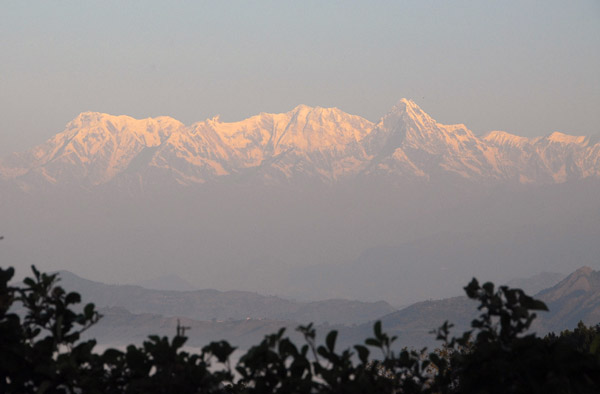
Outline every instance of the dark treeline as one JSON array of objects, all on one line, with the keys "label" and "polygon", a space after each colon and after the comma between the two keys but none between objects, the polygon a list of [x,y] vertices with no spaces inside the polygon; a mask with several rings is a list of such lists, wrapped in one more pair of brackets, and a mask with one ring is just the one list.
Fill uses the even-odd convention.
[{"label": "dark treeline", "polygon": [[[181,326],[173,338],[151,336],[140,346],[130,345],[124,350],[108,349],[101,353],[94,352],[95,340],[80,340],[80,334],[101,319],[93,304],[88,304],[77,313],[74,308],[81,300],[80,295],[57,286],[58,275],[41,273],[33,267],[33,277],[26,278],[21,285],[9,285],[15,270],[0,268],[0,392],[5,393],[596,393],[600,392],[600,325],[588,327],[580,323],[574,330],[540,337],[528,332],[537,310],[547,310],[545,304],[528,296],[521,290],[495,286],[489,282],[481,285],[474,279],[464,288],[469,297],[478,301],[481,314],[471,324],[471,330],[456,336],[450,334],[452,325],[447,323],[434,331],[441,345],[433,351],[406,349],[397,352],[391,349],[395,338],[383,333],[380,322],[375,324],[373,336],[349,349],[336,350],[337,331],[328,332],[322,344],[318,342],[312,325],[298,327],[306,340],[299,346],[286,337],[283,329],[251,348],[233,365],[229,360],[235,348],[225,341],[209,343],[198,353],[190,353],[181,349],[187,340]],[[16,305],[25,310],[16,314]]]}]

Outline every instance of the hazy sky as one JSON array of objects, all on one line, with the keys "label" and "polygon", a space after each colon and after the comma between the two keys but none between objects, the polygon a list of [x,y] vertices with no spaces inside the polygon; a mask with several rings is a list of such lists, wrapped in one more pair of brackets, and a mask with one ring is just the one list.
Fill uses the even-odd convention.
[{"label": "hazy sky", "polygon": [[375,121],[402,97],[412,98],[437,120],[446,123],[464,122],[478,134],[498,128],[526,136],[544,135],[556,130],[577,134],[600,133],[600,1],[415,1],[245,1],[183,2],[145,1],[2,1],[0,7],[0,154],[28,148],[63,130],[65,124],[79,113],[88,110],[141,117],[169,115],[187,124],[220,114],[225,121],[236,120],[261,112],[285,112],[301,103],[313,106],[335,106]]}]

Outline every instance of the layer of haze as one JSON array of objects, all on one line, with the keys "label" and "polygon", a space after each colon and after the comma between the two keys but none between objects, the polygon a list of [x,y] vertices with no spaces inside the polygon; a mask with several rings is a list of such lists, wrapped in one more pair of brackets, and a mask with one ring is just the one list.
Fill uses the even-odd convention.
[{"label": "layer of haze", "polygon": [[343,2],[339,1],[267,2],[180,2],[140,1],[84,2],[4,1],[0,7],[0,154],[28,149],[62,130],[65,124],[79,113],[88,110],[141,117],[170,115],[187,124],[220,114],[225,121],[238,120],[260,112],[284,112],[301,103],[314,106],[334,106],[376,121],[401,97],[412,98],[443,123],[462,122],[479,134],[496,128],[527,136],[544,135],[556,130],[574,134],[597,134],[600,116],[600,3],[596,0],[581,1],[515,1],[489,2],[461,1]]},{"label": "layer of haze", "polygon": [[462,294],[462,289],[473,276],[499,283],[544,272],[569,273],[582,266],[600,269],[600,206],[598,202],[600,183],[596,179],[546,186],[517,185],[485,186],[449,178],[448,182],[424,184],[390,182],[384,178],[328,185],[265,186],[256,182],[212,183],[204,187],[147,189],[144,196],[130,196],[115,184],[87,193],[63,187],[60,193],[4,195],[0,203],[0,217],[5,237],[0,246],[0,259],[15,267],[19,276],[29,273],[31,263],[45,271],[68,270],[87,278],[108,283],[135,283],[170,274],[181,276],[198,288],[215,288],[221,290],[245,290],[300,299],[318,300],[340,298],[374,301],[385,300],[395,305]]}]

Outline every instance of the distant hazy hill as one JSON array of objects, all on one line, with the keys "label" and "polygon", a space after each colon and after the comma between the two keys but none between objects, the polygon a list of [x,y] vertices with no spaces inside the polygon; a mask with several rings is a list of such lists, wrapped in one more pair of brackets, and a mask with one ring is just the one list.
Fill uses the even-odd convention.
[{"label": "distant hazy hill", "polygon": [[541,327],[542,330],[549,331],[559,331],[568,328],[573,328],[580,320],[589,325],[600,324],[600,271],[594,271],[589,267],[582,267],[554,286],[540,292],[536,296],[545,302],[550,309],[549,313],[541,314],[537,327]]},{"label": "distant hazy hill", "polygon": [[210,289],[191,291],[172,291],[147,289],[139,286],[125,285],[109,285],[88,280],[66,271],[60,271],[61,284],[68,290],[80,292],[84,301],[93,302],[99,307],[121,307],[132,313],[141,313],[180,317],[204,321],[219,320],[268,319],[272,320],[340,324],[356,324],[375,319],[394,310],[388,303],[382,301],[374,303],[344,300],[329,300],[303,303],[272,296],[266,296],[251,292],[235,291],[224,292]]},{"label": "distant hazy hill", "polygon": [[[398,337],[396,345],[399,347],[410,346],[418,348],[425,346],[431,347],[437,344],[433,330],[439,328],[446,320],[454,325],[452,333],[461,333],[470,327],[470,323],[477,314],[477,304],[465,296],[419,302],[381,318],[383,330]],[[353,330],[350,336],[355,341],[365,338],[372,333],[373,322],[368,322]]]},{"label": "distant hazy hill", "polygon": [[[62,285],[68,290],[80,292],[84,301],[94,301],[104,316],[99,323],[86,334],[104,344],[123,344],[142,341],[150,334],[173,335],[178,319],[185,326],[191,327],[189,346],[201,346],[209,341],[225,339],[238,346],[245,347],[255,344],[265,335],[285,326],[292,337],[300,339],[294,329],[300,324],[316,323],[320,337],[332,328],[340,331],[340,345],[347,346],[360,342],[371,335],[374,321],[381,320],[385,331],[399,337],[396,346],[436,346],[435,334],[430,333],[446,321],[455,324],[451,331],[457,335],[468,329],[472,320],[479,314],[476,302],[464,296],[419,302],[391,313],[392,308],[385,303],[365,303],[343,300],[331,300],[303,303],[246,292],[222,292],[211,290],[184,292],[151,290],[129,285],[108,285],[84,279],[63,270],[60,274]],[[538,293],[534,297],[545,300],[550,312],[539,312],[532,329],[541,334],[574,328],[580,320],[589,325],[600,324],[600,272],[584,267],[577,270],[555,285]],[[527,283],[529,277],[514,282]],[[349,325],[364,322],[354,327]]]},{"label": "distant hazy hill", "polygon": [[[555,285],[536,294],[535,297],[546,302],[550,312],[537,312],[538,316],[531,329],[541,334],[553,331],[557,332],[566,329],[573,329],[580,320],[589,325],[600,324],[600,272],[594,271],[588,267],[584,267],[577,270]],[[455,325],[452,332],[459,334],[468,329],[472,320],[479,314],[477,310],[477,303],[464,296],[445,299],[419,302],[385,316],[381,319],[384,330],[398,336],[398,346],[431,346],[436,344],[435,335],[430,332],[447,321]],[[369,322],[348,331],[348,337],[355,341],[364,338],[372,332],[373,322]],[[518,283],[526,284],[530,283],[531,278],[514,280],[509,286],[518,288]],[[544,280],[556,279],[558,275],[543,275]]]}]

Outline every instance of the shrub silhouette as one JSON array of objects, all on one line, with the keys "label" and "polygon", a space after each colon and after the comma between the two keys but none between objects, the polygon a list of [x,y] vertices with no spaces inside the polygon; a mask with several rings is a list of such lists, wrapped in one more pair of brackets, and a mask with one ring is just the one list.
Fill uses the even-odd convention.
[{"label": "shrub silhouette", "polygon": [[465,288],[467,295],[479,302],[480,316],[471,323],[472,329],[458,336],[450,336],[451,325],[447,322],[435,331],[442,345],[434,351],[404,349],[396,353],[392,347],[395,338],[383,332],[380,322],[375,323],[372,337],[350,349],[336,350],[337,331],[328,332],[323,345],[318,345],[313,324],[298,327],[306,342],[299,347],[285,336],[285,329],[267,336],[243,355],[235,366],[231,365],[230,358],[235,348],[225,341],[209,343],[197,355],[181,350],[186,341],[182,329],[172,338],[151,336],[141,346],[129,345],[125,351],[110,349],[95,354],[95,340],[80,341],[80,334],[101,319],[93,304],[87,304],[79,314],[71,308],[82,301],[77,293],[68,293],[57,284],[58,275],[41,273],[33,267],[33,277],[25,279],[21,286],[9,285],[15,270],[0,268],[0,392],[5,393],[596,393],[600,392],[600,325],[590,329],[581,323],[575,330],[540,338],[527,331],[535,317],[534,311],[547,309],[544,303],[528,296],[522,290],[479,283],[475,278]]}]

